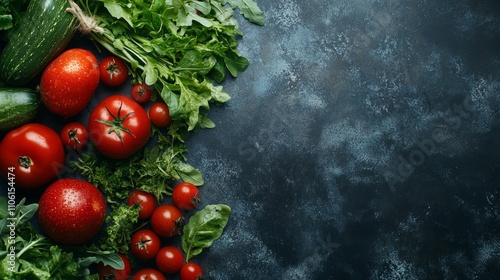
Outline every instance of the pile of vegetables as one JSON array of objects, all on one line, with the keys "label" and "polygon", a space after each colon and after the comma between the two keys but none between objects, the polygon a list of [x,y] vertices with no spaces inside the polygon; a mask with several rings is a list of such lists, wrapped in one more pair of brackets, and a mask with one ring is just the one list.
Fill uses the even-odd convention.
[{"label": "pile of vegetables", "polygon": [[[230,96],[220,84],[228,75],[235,77],[249,66],[249,61],[238,54],[238,36],[242,35],[235,16],[237,10],[249,21],[258,25],[264,24],[263,13],[253,0],[0,0],[0,37],[3,47],[0,54],[0,131],[3,135],[0,144],[0,173],[5,181],[7,197],[0,197],[0,275],[9,279],[99,279],[106,275],[107,279],[142,279],[175,275],[182,279],[202,279],[202,269],[193,259],[222,235],[231,211],[228,205],[208,203],[200,210],[200,187],[205,187],[202,174],[188,162],[186,141],[193,130],[216,127],[208,116],[209,107],[229,102]],[[132,92],[109,95],[92,108],[87,122],[79,122],[83,110],[89,106],[99,85],[111,88],[123,88],[126,83],[131,83]],[[99,61],[92,51],[79,48],[66,49],[75,34],[85,34],[106,57]],[[59,120],[62,130],[58,131],[38,121],[37,114],[42,107]],[[42,190],[38,202],[26,205],[16,190],[33,190]],[[32,226],[35,220],[41,227]]]}]

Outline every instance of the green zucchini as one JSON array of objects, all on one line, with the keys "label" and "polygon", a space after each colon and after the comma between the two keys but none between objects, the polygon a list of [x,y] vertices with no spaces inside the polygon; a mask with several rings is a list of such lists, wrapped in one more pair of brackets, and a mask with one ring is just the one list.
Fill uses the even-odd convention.
[{"label": "green zucchini", "polygon": [[0,131],[8,130],[29,122],[36,116],[40,103],[40,96],[38,92],[29,88],[18,88],[8,87],[6,88],[0,88]]},{"label": "green zucchini", "polygon": [[31,0],[23,17],[19,27],[15,30],[13,30],[9,41],[0,55],[0,68],[1,78],[6,84],[15,86],[26,85],[38,75],[52,59],[54,59],[70,42],[77,29],[77,19],[70,13],[65,11],[69,7],[68,0]]}]

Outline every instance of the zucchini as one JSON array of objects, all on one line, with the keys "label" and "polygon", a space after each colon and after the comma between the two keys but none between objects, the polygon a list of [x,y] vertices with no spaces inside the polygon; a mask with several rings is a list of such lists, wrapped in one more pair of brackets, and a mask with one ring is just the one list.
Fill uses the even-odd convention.
[{"label": "zucchini", "polygon": [[26,85],[38,75],[50,61],[56,57],[68,44],[71,40],[77,29],[77,19],[70,13],[65,11],[69,7],[68,0],[31,0],[23,17],[18,28],[12,31],[9,41],[0,55],[0,68],[1,78],[6,84],[15,86]]},{"label": "zucchini", "polygon": [[36,116],[40,103],[40,96],[38,92],[29,88],[18,88],[8,87],[6,88],[0,88],[0,131],[8,130],[29,122]]}]

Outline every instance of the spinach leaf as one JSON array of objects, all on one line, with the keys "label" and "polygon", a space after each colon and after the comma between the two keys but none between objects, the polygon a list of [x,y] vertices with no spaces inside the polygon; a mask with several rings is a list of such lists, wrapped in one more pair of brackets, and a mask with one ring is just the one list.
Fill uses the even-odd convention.
[{"label": "spinach leaf", "polygon": [[186,262],[203,251],[203,249],[210,247],[214,241],[218,239],[222,234],[224,229],[227,224],[231,210],[229,206],[222,204],[218,204],[216,205],[208,205],[203,209],[191,216],[188,223],[184,227],[181,243],[182,248],[185,254]]}]

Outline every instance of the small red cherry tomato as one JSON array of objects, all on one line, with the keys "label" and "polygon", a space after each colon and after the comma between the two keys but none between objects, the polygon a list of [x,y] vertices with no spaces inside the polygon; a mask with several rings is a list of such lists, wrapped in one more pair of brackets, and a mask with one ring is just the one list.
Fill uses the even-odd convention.
[{"label": "small red cherry tomato", "polygon": [[102,280],[108,279],[123,280],[127,280],[131,274],[132,268],[131,269],[131,264],[127,257],[126,256],[122,254],[118,254],[122,260],[124,264],[124,268],[122,269],[116,270],[118,269],[113,269],[111,266],[105,265],[101,262],[98,263],[97,271],[99,275],[99,279]]},{"label": "small red cherry tomato", "polygon": [[163,274],[163,273],[155,269],[151,268],[145,268],[136,272],[132,280],[167,280],[167,279]]},{"label": "small red cherry tomato", "polygon": [[135,190],[130,194],[128,198],[127,203],[129,206],[136,205],[140,207],[139,214],[139,219],[146,219],[150,217],[156,207],[156,201],[154,195],[145,191],[139,190]]},{"label": "small red cherry tomato", "polygon": [[203,279],[203,272],[201,267],[197,264],[193,262],[189,262],[185,264],[181,267],[180,274],[180,280],[199,280]]},{"label": "small red cherry tomato", "polygon": [[150,219],[151,225],[154,231],[159,235],[163,237],[171,237],[177,235],[182,227],[184,226],[184,219],[181,211],[175,206],[171,204],[164,204],[157,207],[154,211]]},{"label": "small red cherry tomato", "polygon": [[150,99],[152,94],[152,90],[151,89],[148,85],[144,84],[137,84],[133,86],[131,93],[132,98],[137,102],[142,104],[148,102]]},{"label": "small red cherry tomato", "polygon": [[134,255],[139,259],[146,260],[154,258],[159,250],[161,245],[161,241],[159,236],[151,230],[147,229],[141,229],[136,232],[132,235],[131,242],[131,250]]},{"label": "small red cherry tomato", "polygon": [[118,86],[123,84],[127,80],[128,76],[128,69],[126,65],[122,59],[114,56],[110,56],[103,59],[99,64],[100,79],[105,85],[112,86]]},{"label": "small red cherry tomato", "polygon": [[171,120],[168,105],[163,102],[155,102],[150,108],[148,112],[151,123],[155,126],[161,128],[168,126],[171,122]]},{"label": "small red cherry tomato", "polygon": [[65,125],[62,129],[60,135],[62,141],[65,146],[71,149],[76,150],[80,150],[87,145],[88,141],[88,132],[86,128],[83,124],[76,122],[72,122]]},{"label": "small red cherry tomato", "polygon": [[200,194],[198,188],[194,184],[187,182],[181,182],[174,187],[172,194],[172,198],[173,202],[179,209],[188,211],[193,209],[199,204],[201,199]]},{"label": "small red cherry tomato", "polygon": [[184,257],[182,252],[177,247],[173,246],[165,246],[160,249],[157,254],[155,259],[156,267],[161,271],[167,274],[172,274],[176,273],[180,271],[184,263]]}]

